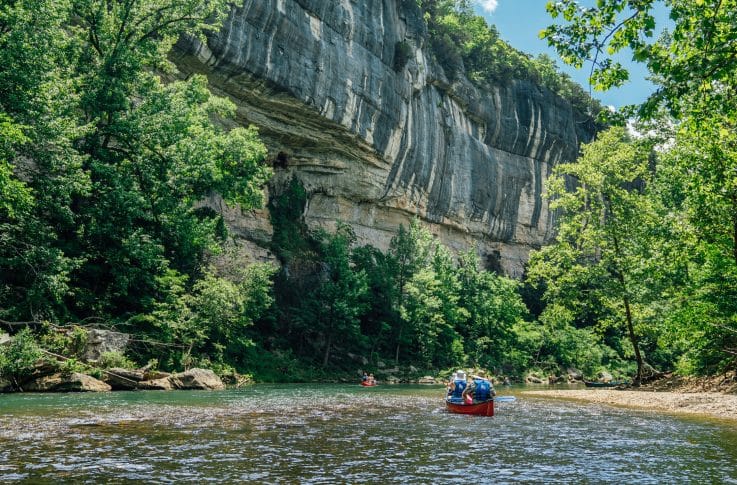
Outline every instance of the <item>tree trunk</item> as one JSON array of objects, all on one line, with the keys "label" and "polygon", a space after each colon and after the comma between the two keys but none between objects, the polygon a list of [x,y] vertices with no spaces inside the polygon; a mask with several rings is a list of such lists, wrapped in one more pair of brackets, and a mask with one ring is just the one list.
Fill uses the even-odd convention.
[{"label": "tree trunk", "polygon": [[[643,362],[639,347],[638,340],[634,330],[629,299],[625,291],[623,298],[624,303],[629,336],[633,346],[636,358],[637,366],[637,375],[635,381],[632,383],[636,386],[640,386],[642,380]],[[624,284],[623,278],[619,281]]]},{"label": "tree trunk", "polygon": [[737,265],[737,194],[732,194],[731,199],[733,208],[732,213],[732,225],[733,223],[732,232],[732,241],[733,247],[732,251],[735,264]]},{"label": "tree trunk", "polygon": [[400,328],[399,333],[397,338],[397,342],[395,356],[395,362],[398,366],[399,361],[399,357],[400,351],[401,341],[403,330],[403,325],[400,324]]},{"label": "tree trunk", "polygon": [[326,346],[323,361],[323,367],[327,367],[328,361],[329,361],[332,342],[333,336],[331,331],[328,336],[328,340]]},{"label": "tree trunk", "polygon": [[[631,309],[626,282],[623,272],[619,267],[616,267],[614,272],[621,286],[623,302],[625,307],[625,313],[628,333],[635,353],[637,368],[637,374],[632,385],[638,386],[641,385],[643,369],[643,362],[639,347],[638,339],[635,333],[632,317]],[[619,256],[620,252],[618,239],[615,235],[613,238],[614,247],[616,255]]]}]

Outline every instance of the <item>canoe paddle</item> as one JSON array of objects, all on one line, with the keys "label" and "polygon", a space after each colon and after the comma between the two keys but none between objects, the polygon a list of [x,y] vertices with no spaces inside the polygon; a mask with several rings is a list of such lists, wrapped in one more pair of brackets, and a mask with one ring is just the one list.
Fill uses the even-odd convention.
[{"label": "canoe paddle", "polygon": [[516,401],[516,397],[514,396],[498,396],[494,397],[494,402],[512,402]]}]

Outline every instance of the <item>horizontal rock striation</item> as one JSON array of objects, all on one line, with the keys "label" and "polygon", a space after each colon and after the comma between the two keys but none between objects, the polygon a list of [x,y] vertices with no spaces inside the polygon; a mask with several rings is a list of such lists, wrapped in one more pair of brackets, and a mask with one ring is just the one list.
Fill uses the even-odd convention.
[{"label": "horizontal rock striation", "polygon": [[[543,198],[544,183],[555,163],[576,158],[580,142],[592,138],[594,127],[589,119],[576,114],[565,100],[528,82],[514,81],[479,90],[464,79],[450,81],[432,56],[422,15],[413,0],[247,0],[232,10],[222,29],[204,44],[194,39],[181,39],[173,58],[183,73],[206,72],[215,90],[232,98],[238,105],[239,123],[258,125],[277,170],[270,190],[279,190],[293,175],[300,179],[310,195],[304,216],[309,226],[329,226],[339,219],[353,226],[359,239],[385,249],[400,225],[418,215],[445,244],[459,250],[475,246],[489,267],[519,276],[530,249],[539,246],[551,237],[552,217]],[[231,214],[230,222],[248,236],[249,230]],[[396,58],[403,51],[409,59]]]}]

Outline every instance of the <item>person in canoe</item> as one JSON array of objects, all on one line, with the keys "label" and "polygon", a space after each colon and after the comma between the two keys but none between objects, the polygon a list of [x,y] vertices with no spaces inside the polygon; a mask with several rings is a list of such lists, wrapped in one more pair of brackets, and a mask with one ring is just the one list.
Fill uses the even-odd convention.
[{"label": "person in canoe", "polygon": [[496,393],[490,380],[483,376],[473,375],[462,393],[462,401],[468,404],[477,403],[486,401],[494,397]]},{"label": "person in canoe", "polygon": [[362,371],[362,382],[367,382],[369,377],[366,371]]},{"label": "person in canoe", "polygon": [[463,403],[463,393],[467,385],[465,372],[461,370],[457,370],[454,374],[453,380],[449,383],[447,399],[451,402],[458,403]]},{"label": "person in canoe", "polygon": [[373,386],[377,384],[373,373],[370,373],[367,379],[368,386],[369,385]]},{"label": "person in canoe", "polygon": [[447,395],[446,393],[446,398],[450,397],[452,392],[451,385],[456,379],[458,373],[454,372],[453,373],[450,377],[446,385]]}]

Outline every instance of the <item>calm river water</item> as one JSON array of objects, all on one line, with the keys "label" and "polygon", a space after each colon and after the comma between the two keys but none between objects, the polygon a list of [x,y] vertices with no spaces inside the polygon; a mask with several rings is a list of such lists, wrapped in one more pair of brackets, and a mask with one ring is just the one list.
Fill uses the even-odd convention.
[{"label": "calm river water", "polygon": [[728,423],[521,396],[514,402],[497,404],[497,415],[491,418],[446,414],[442,403],[443,388],[432,386],[380,386],[373,388],[344,385],[257,385],[243,389],[218,392],[127,392],[92,394],[24,394],[0,395],[0,482],[51,483],[203,483],[469,483],[539,482],[578,483],[737,483],[737,426]]}]

